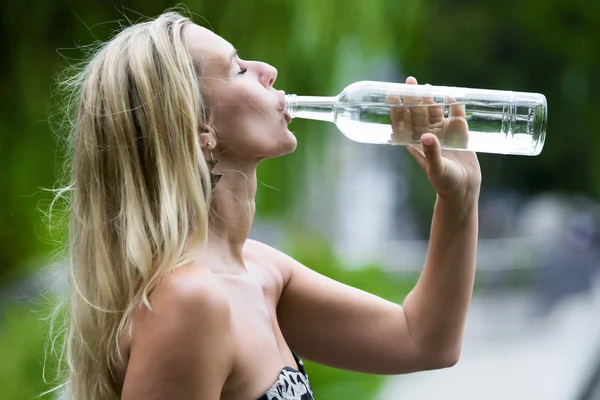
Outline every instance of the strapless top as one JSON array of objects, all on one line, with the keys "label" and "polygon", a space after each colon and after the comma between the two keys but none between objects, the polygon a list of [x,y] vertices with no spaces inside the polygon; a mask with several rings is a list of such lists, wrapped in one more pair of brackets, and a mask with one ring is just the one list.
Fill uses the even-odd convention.
[{"label": "strapless top", "polygon": [[308,380],[308,376],[306,372],[302,361],[296,354],[292,352],[296,362],[298,369],[287,366],[283,368],[275,384],[262,396],[257,400],[315,400]]}]

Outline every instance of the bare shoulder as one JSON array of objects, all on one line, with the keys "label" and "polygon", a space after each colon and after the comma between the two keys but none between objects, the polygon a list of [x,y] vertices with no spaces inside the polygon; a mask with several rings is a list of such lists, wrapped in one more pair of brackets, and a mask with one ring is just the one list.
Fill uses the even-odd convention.
[{"label": "bare shoulder", "polygon": [[188,398],[218,398],[225,382],[233,367],[233,345],[229,304],[225,295],[209,271],[200,267],[181,267],[168,275],[159,285],[150,298],[151,309],[144,307],[134,316],[130,361],[126,372],[122,398],[161,398],[165,397]]},{"label": "bare shoulder", "polygon": [[172,311],[174,307],[178,308],[182,311],[194,310],[196,315],[198,315],[226,320],[229,316],[229,307],[226,295],[209,269],[195,265],[191,265],[178,268],[170,273],[159,285],[153,296],[153,301],[157,308],[165,307]]},{"label": "bare shoulder", "polygon": [[272,268],[275,273],[279,274],[284,284],[288,282],[292,271],[293,265],[296,261],[294,259],[283,252],[269,245],[256,240],[248,239],[244,249],[246,253],[251,259],[259,261],[264,266]]},{"label": "bare shoulder", "polygon": [[259,241],[251,239],[247,239],[245,249],[254,255],[259,256],[278,263],[284,263],[289,262],[294,260],[289,256],[283,252],[269,245]]},{"label": "bare shoulder", "polygon": [[214,329],[227,329],[230,316],[229,304],[226,295],[208,270],[197,266],[186,266],[173,271],[163,279],[149,299],[151,310],[145,307],[140,310],[135,322],[139,325],[169,323],[171,330],[176,331],[181,330],[181,334],[185,334],[196,325],[200,325],[205,332]]}]

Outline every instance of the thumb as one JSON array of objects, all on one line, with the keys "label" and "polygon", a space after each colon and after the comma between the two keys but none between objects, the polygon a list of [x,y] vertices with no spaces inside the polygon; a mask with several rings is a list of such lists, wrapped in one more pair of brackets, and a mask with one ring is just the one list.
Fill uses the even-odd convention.
[{"label": "thumb", "polygon": [[431,133],[427,133],[422,135],[421,140],[421,145],[423,149],[427,163],[427,168],[428,174],[433,175],[441,175],[443,172],[443,159],[441,153],[441,145],[437,137]]}]

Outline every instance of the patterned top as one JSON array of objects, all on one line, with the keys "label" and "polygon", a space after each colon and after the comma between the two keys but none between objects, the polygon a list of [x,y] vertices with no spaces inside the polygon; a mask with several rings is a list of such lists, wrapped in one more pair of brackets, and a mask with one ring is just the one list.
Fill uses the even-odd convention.
[{"label": "patterned top", "polygon": [[314,398],[303,363],[297,355],[292,352],[298,366],[298,370],[288,366],[283,368],[276,383],[262,396],[257,400],[314,400]]}]

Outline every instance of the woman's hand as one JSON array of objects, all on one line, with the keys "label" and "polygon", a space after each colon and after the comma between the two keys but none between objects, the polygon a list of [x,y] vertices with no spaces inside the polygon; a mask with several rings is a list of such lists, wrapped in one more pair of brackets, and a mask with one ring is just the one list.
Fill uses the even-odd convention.
[{"label": "woman's hand", "polygon": [[[408,151],[427,175],[430,182],[440,198],[458,199],[462,200],[470,195],[478,196],[481,180],[481,172],[476,154],[472,151],[458,150],[441,150],[440,140],[447,146],[458,148],[467,148],[468,140],[468,128],[464,105],[459,104],[451,105],[448,118],[444,118],[444,106],[430,106],[434,103],[432,98],[405,98],[403,103],[412,105],[392,108],[391,113],[393,131],[391,142],[400,143],[414,143],[408,145]],[[407,84],[417,84],[416,78],[409,77],[405,80]],[[388,97],[389,101],[400,104],[400,98]],[[419,140],[422,150],[413,145]],[[423,106],[414,106],[419,104]]]}]

